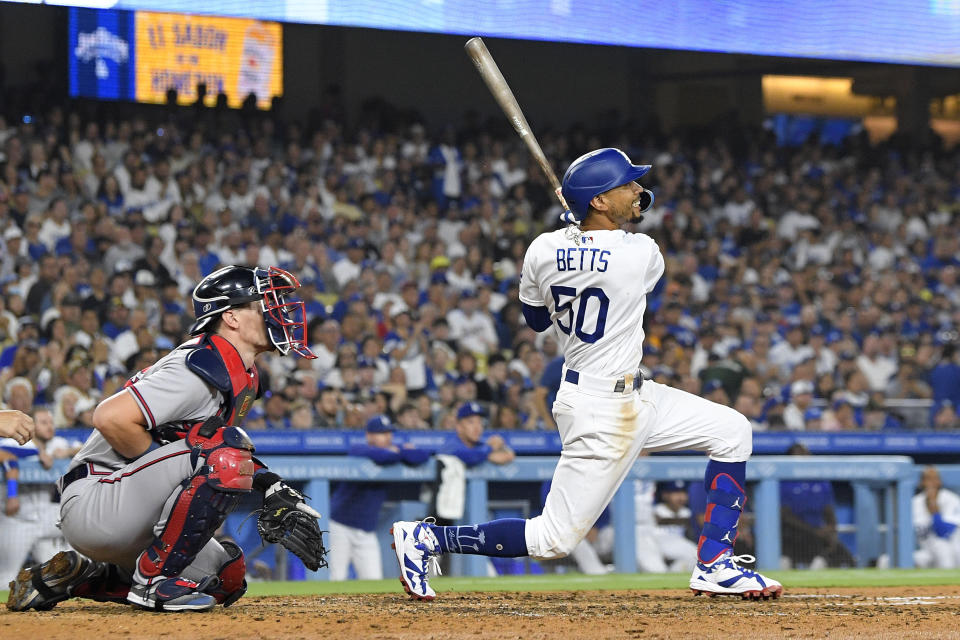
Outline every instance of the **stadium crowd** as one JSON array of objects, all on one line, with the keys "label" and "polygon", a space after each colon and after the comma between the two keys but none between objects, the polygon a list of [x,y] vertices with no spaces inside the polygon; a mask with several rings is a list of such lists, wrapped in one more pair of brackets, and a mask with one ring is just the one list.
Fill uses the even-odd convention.
[{"label": "stadium crowd", "polygon": [[[247,428],[360,430],[372,416],[387,414],[402,429],[454,429],[458,405],[475,400],[490,408],[490,430],[554,428],[549,406],[561,379],[557,343],[550,331],[539,335],[525,326],[517,295],[521,259],[533,236],[561,223],[544,179],[513,134],[468,114],[458,126],[435,131],[385,105],[366,110],[351,129],[335,103],[307,127],[264,111],[100,105],[59,105],[31,118],[0,119],[0,388],[4,405],[28,412],[48,406],[57,428],[89,426],[93,407],[134,373],[185,340],[192,313],[191,288],[221,264],[280,265],[301,279],[315,359],[264,358],[267,396],[248,416]],[[563,168],[584,149],[620,146],[635,160],[654,164],[648,180],[657,202],[638,228],[656,238],[666,258],[666,274],[649,299],[643,367],[647,376],[737,408],[760,430],[957,429],[960,364],[955,348],[960,317],[960,150],[869,143],[857,135],[836,146],[812,140],[798,147],[780,146],[769,131],[727,128],[685,136],[658,136],[611,117],[600,126],[544,131],[540,139],[555,167]],[[932,401],[922,420],[909,420],[889,405],[889,398]]]}]

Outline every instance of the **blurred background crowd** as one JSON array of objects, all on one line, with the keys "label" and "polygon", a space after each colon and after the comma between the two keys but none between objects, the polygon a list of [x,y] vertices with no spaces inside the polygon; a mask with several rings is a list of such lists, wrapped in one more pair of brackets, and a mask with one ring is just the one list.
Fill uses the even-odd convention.
[{"label": "blurred background crowd", "polygon": [[[550,407],[562,365],[552,330],[539,335],[525,326],[516,292],[524,251],[536,233],[558,227],[560,213],[541,174],[510,130],[468,114],[443,130],[381,102],[370,105],[350,129],[333,94],[314,123],[297,125],[268,112],[96,103],[58,104],[16,121],[0,118],[0,391],[3,405],[28,412],[48,406],[57,428],[88,426],[95,403],[115,392],[129,376],[183,342],[192,317],[191,290],[203,276],[226,264],[277,265],[300,278],[316,360],[264,357],[266,397],[248,416],[248,429],[361,429],[373,415],[388,415],[400,429],[453,429],[458,405],[474,400],[489,408],[491,430],[552,429]],[[601,126],[546,130],[538,135],[548,156],[560,171],[587,149],[617,145],[635,161],[655,165],[644,184],[656,193],[656,205],[636,228],[655,237],[666,259],[666,274],[648,299],[644,375],[736,408],[750,418],[756,430],[959,429],[960,366],[956,351],[960,312],[960,151],[896,140],[874,146],[856,134],[836,146],[813,139],[799,146],[782,146],[770,131],[725,126],[666,137],[612,117]]]}]

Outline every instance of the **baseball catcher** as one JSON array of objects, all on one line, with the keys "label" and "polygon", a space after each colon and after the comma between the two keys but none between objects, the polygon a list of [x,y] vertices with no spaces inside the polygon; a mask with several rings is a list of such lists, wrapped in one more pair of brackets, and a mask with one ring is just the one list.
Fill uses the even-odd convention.
[{"label": "baseball catcher", "polygon": [[124,389],[101,402],[94,412],[94,431],[59,482],[62,531],[75,551],[61,552],[42,564],[21,571],[10,585],[8,610],[45,610],[70,597],[130,603],[153,611],[201,611],[236,602],[246,591],[244,555],[237,544],[213,540],[214,533],[245,493],[255,490],[264,495],[257,528],[265,541],[282,544],[313,570],[325,565],[325,552],[315,510],[306,504],[305,497],[253,457],[254,445],[239,425],[261,391],[255,357],[264,352],[296,353],[309,360],[315,357],[308,347],[304,303],[289,299],[300,284],[293,275],[279,268],[228,266],[205,277],[192,292],[196,321],[189,332],[194,337],[130,379]]}]

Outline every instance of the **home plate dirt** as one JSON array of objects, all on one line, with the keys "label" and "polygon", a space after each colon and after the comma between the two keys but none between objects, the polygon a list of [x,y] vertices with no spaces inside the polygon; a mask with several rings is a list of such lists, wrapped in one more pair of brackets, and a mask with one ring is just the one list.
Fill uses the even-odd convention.
[{"label": "home plate dirt", "polygon": [[688,591],[608,591],[488,593],[442,593],[433,603],[411,602],[402,594],[351,595],[244,598],[232,607],[205,613],[164,614],[141,611],[129,607],[71,600],[48,612],[13,613],[0,608],[0,638],[15,640],[76,640],[86,638],[194,638],[202,640],[257,638],[347,638],[441,640],[452,638],[485,639],[720,638],[925,638],[960,638],[960,586],[939,587],[787,589],[783,599],[755,602],[723,597],[695,597]]}]

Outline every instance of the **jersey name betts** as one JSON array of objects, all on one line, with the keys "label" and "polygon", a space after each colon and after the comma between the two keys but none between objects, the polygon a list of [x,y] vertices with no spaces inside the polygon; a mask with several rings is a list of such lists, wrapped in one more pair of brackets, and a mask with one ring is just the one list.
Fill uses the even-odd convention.
[{"label": "jersey name betts", "polygon": [[519,297],[526,305],[548,307],[567,367],[592,376],[614,378],[636,372],[641,359],[644,336],[642,325],[647,293],[651,291],[664,272],[663,257],[654,240],[647,235],[616,230],[603,230],[572,233],[564,228],[539,235],[527,249],[524,259]]}]

